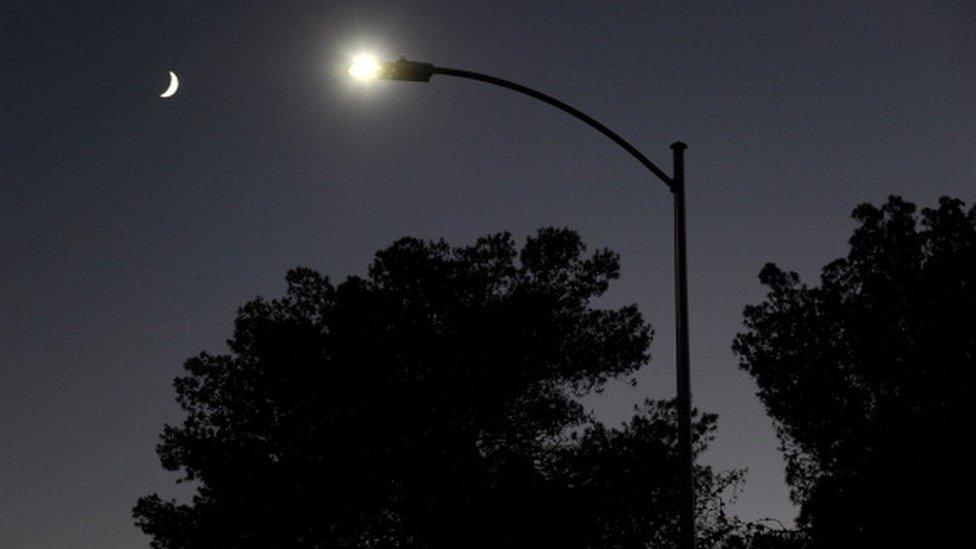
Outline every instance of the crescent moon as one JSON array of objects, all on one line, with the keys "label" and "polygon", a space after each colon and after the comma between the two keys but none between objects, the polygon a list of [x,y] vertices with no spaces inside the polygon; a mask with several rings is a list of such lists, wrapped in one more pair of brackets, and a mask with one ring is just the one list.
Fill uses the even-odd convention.
[{"label": "crescent moon", "polygon": [[173,71],[169,71],[170,78],[170,82],[169,87],[159,96],[162,98],[169,98],[175,94],[179,86],[179,80],[177,76]]}]

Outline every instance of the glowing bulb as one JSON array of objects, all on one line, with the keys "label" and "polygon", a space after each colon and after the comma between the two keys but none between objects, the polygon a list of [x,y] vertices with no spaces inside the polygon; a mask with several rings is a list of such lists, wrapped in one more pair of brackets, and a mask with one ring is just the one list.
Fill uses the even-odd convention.
[{"label": "glowing bulb", "polygon": [[351,64],[348,69],[348,73],[355,78],[362,80],[368,80],[375,79],[378,75],[380,68],[380,64],[374,56],[369,54],[359,54],[354,57]]}]

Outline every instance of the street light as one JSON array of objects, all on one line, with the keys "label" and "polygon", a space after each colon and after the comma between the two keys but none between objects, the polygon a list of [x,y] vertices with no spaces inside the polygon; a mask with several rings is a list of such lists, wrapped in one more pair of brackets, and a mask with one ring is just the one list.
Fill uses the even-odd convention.
[{"label": "street light", "polygon": [[366,54],[360,54],[353,57],[347,71],[349,75],[360,80],[371,80],[379,76],[380,64],[374,55]]},{"label": "street light", "polygon": [[688,145],[679,141],[671,144],[673,167],[670,177],[633,146],[617,134],[593,118],[561,101],[528,87],[496,77],[469,71],[435,66],[429,63],[410,61],[403,58],[393,62],[379,62],[374,57],[364,54],[356,57],[348,70],[351,75],[363,80],[379,79],[405,81],[428,82],[434,74],[471,79],[510,89],[542,101],[563,111],[584,122],[618,144],[667,186],[673,195],[674,215],[674,247],[677,403],[678,419],[678,449],[681,460],[681,492],[679,527],[679,549],[694,549],[696,543],[694,523],[694,479],[691,434],[691,410],[686,247],[684,153]]}]

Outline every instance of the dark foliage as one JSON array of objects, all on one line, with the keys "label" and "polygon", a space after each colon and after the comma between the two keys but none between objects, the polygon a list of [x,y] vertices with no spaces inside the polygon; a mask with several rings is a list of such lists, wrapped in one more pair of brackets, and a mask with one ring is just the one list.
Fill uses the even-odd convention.
[{"label": "dark foliage", "polygon": [[[187,414],[181,427],[166,426],[158,450],[163,466],[195,484],[198,492],[188,504],[153,496],[141,498],[133,512],[139,527],[152,537],[154,548],[294,547],[355,548],[561,547],[572,548],[670,546],[674,535],[677,458],[674,408],[670,402],[647,402],[626,425],[612,429],[595,422],[575,399],[616,378],[627,378],[647,361],[652,331],[633,306],[610,311],[590,305],[619,274],[618,256],[604,249],[588,256],[577,234],[567,230],[545,229],[518,249],[508,234],[491,235],[463,248],[405,238],[377,254],[366,278],[351,277],[337,286],[308,268],[288,272],[286,297],[271,301],[256,299],[239,310],[228,355],[202,354],[186,362],[186,374],[175,381],[178,401]],[[718,475],[699,467],[700,522],[707,543],[716,542],[734,527],[724,516],[720,494],[736,481],[737,473]],[[702,450],[714,428],[714,415],[696,418],[696,449]]]},{"label": "dark foliage", "polygon": [[972,423],[976,353],[976,208],[966,211],[961,201],[942,197],[937,209],[925,209],[918,216],[914,205],[892,196],[880,209],[865,203],[854,210],[853,216],[860,224],[851,238],[849,255],[824,266],[819,287],[803,285],[797,275],[766,264],[759,277],[770,290],[764,303],[745,308],[746,329],[733,343],[742,367],[757,380],[760,397],[776,424],[788,465],[788,479],[794,500],[801,505],[801,523],[808,527],[817,546],[946,547],[966,545],[970,506],[959,499],[974,493],[974,480],[967,467],[976,438]]}]

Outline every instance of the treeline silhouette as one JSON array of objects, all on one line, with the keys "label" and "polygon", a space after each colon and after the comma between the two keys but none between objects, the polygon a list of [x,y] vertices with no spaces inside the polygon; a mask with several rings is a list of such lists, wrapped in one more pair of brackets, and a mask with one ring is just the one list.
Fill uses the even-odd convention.
[{"label": "treeline silhouette", "polygon": [[[619,275],[619,256],[606,249],[588,254],[580,236],[567,229],[542,229],[519,247],[508,233],[485,236],[467,248],[405,237],[377,253],[365,277],[350,277],[338,284],[307,268],[290,270],[284,298],[253,300],[238,311],[227,355],[203,353],[185,362],[186,373],[175,381],[177,400],[187,415],[180,426],[166,426],[157,449],[164,467],[197,486],[191,502],[142,497],[134,508],[135,521],[159,549],[207,547],[448,548],[545,547],[578,549],[673,547],[677,529],[676,420],[672,401],[646,401],[619,428],[602,425],[578,401],[611,380],[630,379],[648,360],[653,331],[634,306],[603,310],[592,303]],[[745,308],[745,329],[733,342],[742,367],[757,379],[760,397],[775,422],[788,463],[787,480],[801,511],[796,531],[738,520],[725,510],[744,473],[696,466],[699,547],[734,549],[951,545],[960,541],[967,506],[954,504],[953,495],[969,493],[973,483],[962,462],[973,437],[965,408],[972,394],[976,330],[976,209],[965,211],[960,201],[947,199],[918,216],[913,205],[893,197],[882,208],[860,205],[849,255],[826,266],[819,287],[804,286],[796,275],[767,264],[760,277],[770,291],[763,303]],[[705,449],[716,427],[715,415],[695,413],[695,452]]]}]

